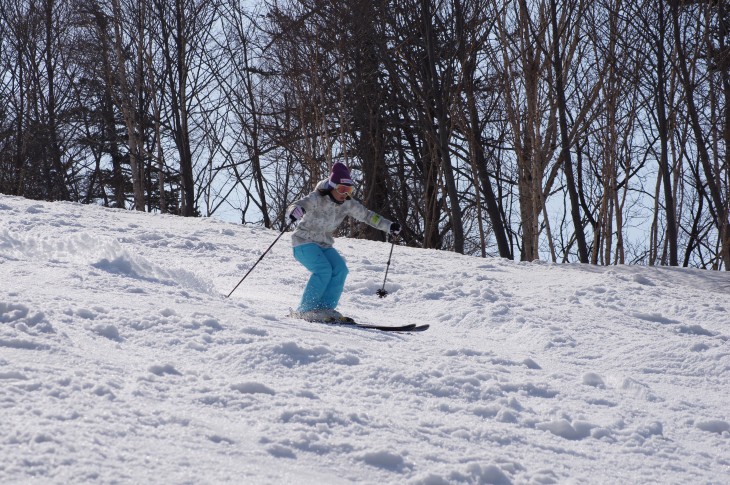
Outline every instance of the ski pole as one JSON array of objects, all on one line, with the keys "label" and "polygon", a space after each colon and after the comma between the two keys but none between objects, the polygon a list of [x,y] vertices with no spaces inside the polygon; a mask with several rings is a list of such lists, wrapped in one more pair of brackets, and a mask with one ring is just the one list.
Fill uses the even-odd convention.
[{"label": "ski pole", "polygon": [[231,295],[246,278],[252,271],[256,266],[272,248],[276,243],[283,235],[287,230],[292,223],[288,223],[284,228],[269,247],[264,252],[238,283],[231,291],[227,296],[228,299]]},{"label": "ski pole", "polygon": [[387,297],[388,293],[385,289],[385,284],[391,262],[392,255],[396,240],[398,236],[392,236],[391,238],[392,242],[390,251],[389,258],[386,265],[386,270],[382,288],[377,290],[376,294],[381,298]]}]

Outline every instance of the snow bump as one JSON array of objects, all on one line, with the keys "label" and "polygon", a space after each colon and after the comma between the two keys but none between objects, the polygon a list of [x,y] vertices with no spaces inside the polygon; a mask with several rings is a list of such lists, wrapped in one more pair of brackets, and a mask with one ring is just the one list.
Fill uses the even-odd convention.
[{"label": "snow bump", "polygon": [[407,466],[403,457],[399,454],[385,450],[381,450],[363,454],[361,458],[363,462],[371,466],[392,471],[399,472],[403,471]]},{"label": "snow bump", "polygon": [[697,422],[695,425],[697,428],[703,431],[720,434],[730,432],[730,423],[726,422],[727,421],[712,419],[714,420],[705,420]]},{"label": "snow bump", "polygon": [[263,384],[258,382],[242,382],[244,383],[235,384],[231,385],[231,388],[243,394],[263,394],[274,395],[276,394],[274,390]]},{"label": "snow bump", "polygon": [[169,364],[163,364],[161,365],[153,365],[148,368],[149,372],[158,376],[171,375],[178,375],[178,376],[182,375],[173,365]]},{"label": "snow bump", "polygon": [[581,421],[573,421],[572,423],[565,419],[560,419],[552,421],[539,423],[535,427],[541,430],[548,431],[553,434],[568,440],[581,440],[590,436],[591,429],[595,427],[594,425]]}]

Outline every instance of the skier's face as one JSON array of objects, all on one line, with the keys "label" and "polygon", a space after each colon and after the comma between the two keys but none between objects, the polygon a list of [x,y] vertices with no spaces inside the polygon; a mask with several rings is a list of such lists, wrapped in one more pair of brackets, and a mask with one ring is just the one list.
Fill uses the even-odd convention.
[{"label": "skier's face", "polygon": [[352,193],[353,187],[348,185],[338,184],[332,191],[333,197],[339,202],[344,202]]}]

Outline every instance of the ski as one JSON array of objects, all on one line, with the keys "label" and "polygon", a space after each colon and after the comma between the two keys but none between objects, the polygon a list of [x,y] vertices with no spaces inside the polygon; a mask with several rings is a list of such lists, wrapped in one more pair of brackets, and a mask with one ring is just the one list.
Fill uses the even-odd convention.
[{"label": "ski", "polygon": [[[415,324],[393,325],[386,325],[362,323],[358,323],[352,318],[343,316],[340,320],[331,319],[319,321],[310,321],[310,323],[316,323],[329,325],[333,326],[350,327],[374,330],[390,332],[417,332],[426,330],[431,326],[428,324],[419,325]],[[295,318],[300,318],[292,312],[290,312],[290,317]]]},{"label": "ski", "polygon": [[413,331],[417,327],[416,324],[410,324],[393,326],[389,325],[364,324],[353,322],[351,323],[334,323],[334,325],[339,325],[352,326],[366,329],[370,329],[382,331],[391,331],[398,332]]},{"label": "ski", "polygon": [[321,322],[329,325],[338,326],[352,327],[382,331],[391,332],[417,332],[426,330],[431,326],[427,324],[423,325],[410,324],[400,325],[383,325],[362,323],[358,323],[353,321],[354,322]]},{"label": "ski", "polygon": [[339,327],[344,327],[365,329],[382,331],[401,332],[413,331],[417,326],[416,324],[396,325],[383,325],[359,323],[355,322],[354,320],[348,319],[350,321],[315,321],[310,323],[316,323]]}]

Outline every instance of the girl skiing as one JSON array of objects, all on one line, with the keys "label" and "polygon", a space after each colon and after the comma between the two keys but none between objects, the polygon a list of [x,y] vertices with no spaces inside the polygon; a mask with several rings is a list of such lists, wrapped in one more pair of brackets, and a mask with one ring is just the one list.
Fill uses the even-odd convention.
[{"label": "girl skiing", "polygon": [[299,307],[293,315],[309,321],[338,322],[350,322],[353,320],[343,316],[336,310],[348,272],[346,262],[334,247],[333,234],[345,217],[349,216],[396,236],[401,230],[399,222],[392,222],[369,210],[359,202],[352,199],[353,185],[349,169],[341,161],[333,164],[329,178],[319,182],[313,192],[289,206],[286,213],[293,222],[300,221],[292,234],[293,256],[312,273],[303,293]]}]

